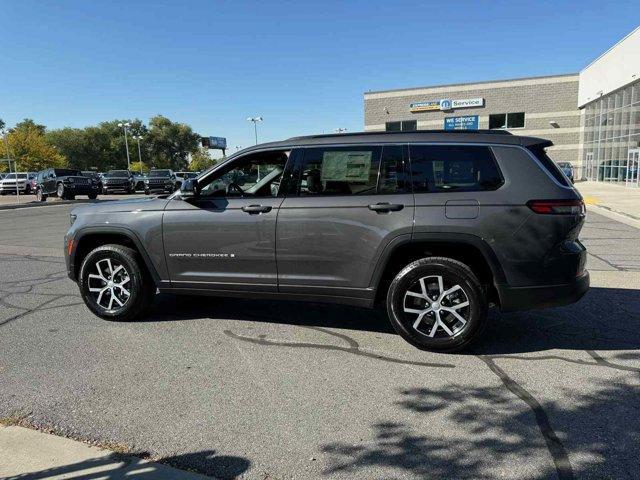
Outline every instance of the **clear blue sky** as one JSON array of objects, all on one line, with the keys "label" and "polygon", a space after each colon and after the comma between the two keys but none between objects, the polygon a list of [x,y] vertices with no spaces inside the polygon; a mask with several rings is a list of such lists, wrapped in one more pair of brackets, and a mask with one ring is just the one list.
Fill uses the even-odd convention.
[{"label": "clear blue sky", "polygon": [[260,142],[294,135],[327,132],[342,126],[354,132],[363,128],[363,92],[369,90],[576,72],[636,27],[639,19],[638,1],[619,2],[591,1],[508,2],[486,1],[407,2],[394,0],[292,2],[196,1],[48,1],[17,0],[1,2],[0,116],[10,126],[27,116],[50,127],[82,126],[116,118],[138,117],[146,121],[157,112],[192,125],[200,134],[228,136],[230,146],[253,144],[253,130],[246,117],[261,114],[266,121],[259,126]]}]

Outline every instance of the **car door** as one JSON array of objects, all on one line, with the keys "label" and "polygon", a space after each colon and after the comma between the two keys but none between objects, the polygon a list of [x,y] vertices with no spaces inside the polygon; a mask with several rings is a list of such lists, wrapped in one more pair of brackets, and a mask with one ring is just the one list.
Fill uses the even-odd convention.
[{"label": "car door", "polygon": [[165,209],[163,221],[163,232],[166,260],[173,287],[221,290],[246,290],[272,292],[277,292],[277,273],[275,255],[275,236],[277,215],[283,199],[277,187],[277,182],[287,166],[289,152],[280,150],[248,154],[226,163],[199,181],[200,196],[184,201],[177,196],[170,201]]},{"label": "car door", "polygon": [[43,182],[44,186],[43,190],[45,194],[51,194],[55,193],[56,189],[55,180],[54,169],[48,169],[45,173]]},{"label": "car door", "polygon": [[279,291],[285,293],[298,293],[366,298],[373,294],[372,279],[375,268],[385,249],[394,241],[402,237],[410,240],[414,211],[414,202],[407,176],[406,145],[356,145],[351,146],[309,147],[303,149],[294,171],[297,181],[297,188],[294,195],[287,195],[279,210],[276,236]]}]

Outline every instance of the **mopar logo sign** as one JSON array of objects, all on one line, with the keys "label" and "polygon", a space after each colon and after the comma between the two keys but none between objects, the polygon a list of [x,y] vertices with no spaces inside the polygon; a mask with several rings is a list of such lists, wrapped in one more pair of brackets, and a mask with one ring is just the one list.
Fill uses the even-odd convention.
[{"label": "mopar logo sign", "polygon": [[452,108],[452,100],[448,99],[443,99],[441,100],[440,101],[440,110],[451,110]]},{"label": "mopar logo sign", "polygon": [[444,130],[478,130],[479,118],[476,114],[472,116],[467,116],[451,117],[445,118],[444,123]]}]

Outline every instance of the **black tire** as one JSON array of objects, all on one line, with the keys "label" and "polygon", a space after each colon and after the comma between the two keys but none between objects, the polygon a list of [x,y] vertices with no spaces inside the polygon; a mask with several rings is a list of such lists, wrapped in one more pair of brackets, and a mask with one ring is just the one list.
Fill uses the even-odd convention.
[{"label": "black tire", "polygon": [[[388,290],[386,303],[388,316],[394,329],[408,342],[420,349],[443,352],[459,351],[467,347],[480,336],[486,325],[488,303],[480,283],[470,268],[461,262],[445,257],[428,257],[413,262],[400,271],[393,280]],[[446,296],[441,295],[442,291],[447,291],[457,285],[457,290]],[[457,319],[451,311],[455,311],[466,323]],[[424,298],[423,279],[429,299]],[[440,315],[441,323],[436,327],[436,315]],[[430,311],[422,315],[422,319],[418,322],[419,312]],[[405,312],[406,307],[415,312]],[[419,295],[407,294],[408,290]],[[467,306],[459,306],[467,302]],[[434,305],[438,312],[433,311]]]},{"label": "black tire", "polygon": [[[139,256],[135,250],[121,245],[108,244],[96,248],[87,255],[83,261],[80,271],[78,283],[81,295],[88,308],[96,315],[101,318],[113,321],[129,321],[139,318],[148,310],[154,299],[156,290],[156,286]],[[96,263],[109,260],[116,270],[115,264],[123,266],[129,279],[125,286],[129,286],[130,295],[127,300],[123,301],[124,305],[109,309],[107,304],[111,296],[110,292],[106,292],[98,304],[98,292],[91,292],[88,288],[99,288],[106,284],[100,280],[89,278],[90,274],[97,275]],[[109,273],[106,267],[102,270],[105,275]]]},{"label": "black tire", "polygon": [[63,184],[61,183],[57,185],[57,191],[56,189],[57,195],[60,199],[66,200],[67,196],[67,193],[65,188]]},{"label": "black tire", "polygon": [[145,195],[149,195],[150,194],[150,190],[149,189],[145,189],[145,192],[144,190]]},{"label": "black tire", "polygon": [[88,198],[91,200],[93,200],[97,199],[98,195],[98,193],[97,192],[93,192],[88,194]]},{"label": "black tire", "polygon": [[36,195],[37,201],[44,202],[47,200],[47,195],[43,193],[41,188],[37,188],[36,193]]},{"label": "black tire", "polygon": [[102,190],[102,194],[106,195],[108,194],[108,190],[107,188],[103,188]]}]

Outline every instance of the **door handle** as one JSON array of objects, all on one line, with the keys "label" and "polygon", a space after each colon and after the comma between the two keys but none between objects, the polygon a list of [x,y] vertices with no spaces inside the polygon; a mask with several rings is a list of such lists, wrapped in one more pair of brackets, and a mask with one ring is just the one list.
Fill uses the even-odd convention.
[{"label": "door handle", "polygon": [[399,211],[404,208],[404,204],[392,204],[385,202],[380,202],[382,203],[372,204],[367,207],[373,211],[380,213],[385,213],[393,211]]},{"label": "door handle", "polygon": [[242,207],[242,211],[243,211],[250,214],[255,214],[266,213],[270,211],[271,211],[272,207],[270,206],[254,205],[247,205],[249,206],[244,206]]}]

